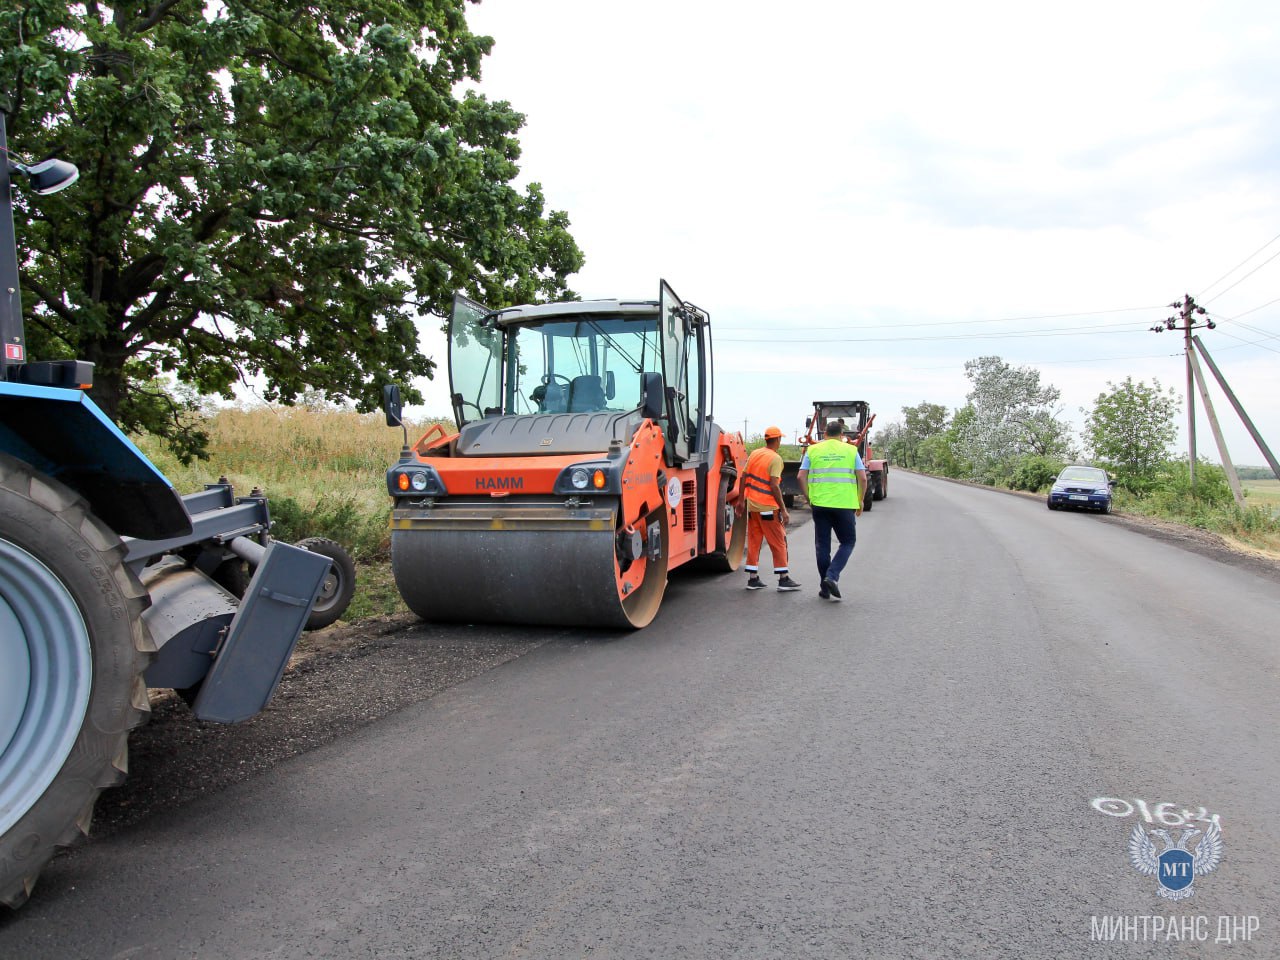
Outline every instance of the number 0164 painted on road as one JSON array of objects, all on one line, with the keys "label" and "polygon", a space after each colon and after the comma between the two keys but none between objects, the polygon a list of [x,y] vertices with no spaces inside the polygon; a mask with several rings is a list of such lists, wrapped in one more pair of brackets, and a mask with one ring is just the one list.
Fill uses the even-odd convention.
[{"label": "number 0164 painted on road", "polygon": [[1196,812],[1173,802],[1161,802],[1150,804],[1141,798],[1127,799],[1099,797],[1091,801],[1091,806],[1097,811],[1108,816],[1119,818],[1125,818],[1136,812],[1149,824],[1157,823],[1167,827],[1180,827],[1192,822],[1212,823],[1222,828],[1219,814],[1210,814],[1204,806],[1199,806]]}]

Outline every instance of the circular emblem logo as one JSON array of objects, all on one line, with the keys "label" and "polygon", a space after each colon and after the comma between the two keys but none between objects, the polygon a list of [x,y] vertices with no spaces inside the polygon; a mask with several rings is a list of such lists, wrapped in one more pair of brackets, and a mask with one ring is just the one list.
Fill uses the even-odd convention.
[{"label": "circular emblem logo", "polygon": [[682,484],[678,478],[672,478],[668,481],[666,493],[668,503],[670,507],[674,508],[680,503],[682,492]]}]

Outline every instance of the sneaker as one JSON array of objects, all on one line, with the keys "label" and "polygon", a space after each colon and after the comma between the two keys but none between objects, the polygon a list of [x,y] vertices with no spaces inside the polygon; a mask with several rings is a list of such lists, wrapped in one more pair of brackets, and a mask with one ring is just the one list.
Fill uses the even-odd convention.
[{"label": "sneaker", "polygon": [[824,578],[821,585],[830,596],[829,598],[835,601],[840,601],[842,598],[837,583],[829,578]]},{"label": "sneaker", "polygon": [[746,590],[757,590],[762,589],[764,585],[758,576],[753,576],[748,579],[746,586]]},{"label": "sneaker", "polygon": [[827,581],[824,577],[820,586],[818,593],[819,597],[823,599],[828,599],[831,597],[827,587]]},{"label": "sneaker", "polygon": [[784,575],[779,578],[777,590],[780,592],[790,592],[799,590],[802,586],[793,580],[788,575]]}]

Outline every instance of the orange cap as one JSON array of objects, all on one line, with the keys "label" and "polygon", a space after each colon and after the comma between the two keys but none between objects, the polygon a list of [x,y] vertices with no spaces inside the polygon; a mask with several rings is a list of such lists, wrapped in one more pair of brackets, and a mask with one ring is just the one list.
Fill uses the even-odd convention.
[{"label": "orange cap", "polygon": [[765,439],[779,438],[782,437],[782,431],[776,426],[768,426],[763,433]]}]

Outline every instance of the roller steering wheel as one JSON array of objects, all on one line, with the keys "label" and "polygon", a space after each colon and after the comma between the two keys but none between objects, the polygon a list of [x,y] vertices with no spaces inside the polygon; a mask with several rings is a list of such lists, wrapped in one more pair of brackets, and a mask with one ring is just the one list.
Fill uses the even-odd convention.
[{"label": "roller steering wheel", "polygon": [[543,374],[540,380],[543,385],[548,385],[554,381],[562,381],[566,387],[572,387],[572,379],[566,376],[558,373]]}]

